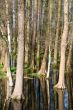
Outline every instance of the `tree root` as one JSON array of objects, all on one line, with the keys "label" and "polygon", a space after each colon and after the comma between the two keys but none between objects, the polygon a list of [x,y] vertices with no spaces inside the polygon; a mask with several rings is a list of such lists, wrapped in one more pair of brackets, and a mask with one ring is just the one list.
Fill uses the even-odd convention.
[{"label": "tree root", "polygon": [[11,99],[16,100],[22,100],[23,99],[24,101],[25,98],[23,93],[22,95],[16,94],[12,94],[11,97]]},{"label": "tree root", "polygon": [[55,88],[62,89],[66,89],[66,87],[64,83],[59,83],[59,82],[53,87]]}]

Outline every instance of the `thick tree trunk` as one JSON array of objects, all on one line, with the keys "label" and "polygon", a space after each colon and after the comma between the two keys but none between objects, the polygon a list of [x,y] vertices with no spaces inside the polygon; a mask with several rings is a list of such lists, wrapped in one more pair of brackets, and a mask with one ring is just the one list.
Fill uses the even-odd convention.
[{"label": "thick tree trunk", "polygon": [[65,88],[64,76],[65,68],[65,54],[66,48],[67,42],[66,44],[67,39],[68,29],[68,0],[64,0],[64,27],[63,34],[61,40],[61,53],[60,66],[59,75],[59,79],[58,83],[55,87],[63,89],[64,88]]},{"label": "thick tree trunk", "polygon": [[41,74],[46,73],[46,66],[47,62],[48,50],[48,41],[46,39],[45,44],[45,50],[42,62],[41,67],[38,73],[43,73]]},{"label": "thick tree trunk", "polygon": [[23,68],[24,54],[24,0],[18,0],[18,47],[17,60],[17,64],[16,77],[16,81],[14,90],[12,96],[12,98],[17,99],[19,99],[19,101],[22,97],[23,83]]}]

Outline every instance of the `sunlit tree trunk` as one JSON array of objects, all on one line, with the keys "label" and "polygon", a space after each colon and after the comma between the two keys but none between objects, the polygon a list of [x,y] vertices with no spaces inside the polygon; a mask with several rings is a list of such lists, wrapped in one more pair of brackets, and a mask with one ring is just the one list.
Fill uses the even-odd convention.
[{"label": "sunlit tree trunk", "polygon": [[49,78],[50,71],[51,61],[51,50],[49,45],[49,53],[48,57],[49,55],[48,60],[48,69],[47,74],[47,78]]},{"label": "sunlit tree trunk", "polygon": [[24,0],[18,0],[18,40],[17,38],[18,42],[18,47],[17,60],[17,64],[16,77],[16,81],[14,90],[12,96],[13,99],[19,99],[19,101],[22,97],[23,83],[23,69],[24,55]]},{"label": "sunlit tree trunk", "polygon": [[50,70],[51,60],[51,56],[52,44],[52,37],[51,33],[52,29],[51,31],[52,18],[52,11],[53,5],[53,1],[49,0],[51,1],[48,1],[48,21],[47,34],[48,46],[49,46],[48,50],[49,48],[48,53],[49,51],[48,60],[48,65],[47,74],[47,78],[49,78]]},{"label": "sunlit tree trunk", "polygon": [[12,77],[11,76],[10,65],[10,61],[11,49],[11,39],[10,26],[9,17],[8,6],[8,2],[9,1],[5,0],[6,9],[7,21],[7,35],[8,43],[7,56],[7,78],[8,76],[10,86],[13,86]]},{"label": "sunlit tree trunk", "polygon": [[48,110],[50,109],[50,96],[49,85],[49,80],[46,80],[46,88],[47,86],[46,90],[47,88],[47,94],[48,106]]},{"label": "sunlit tree trunk", "polygon": [[68,29],[68,0],[64,0],[64,27],[62,36],[61,41],[61,55],[60,64],[59,75],[59,79],[58,84],[54,87],[61,88],[59,89],[63,88],[62,89],[65,88],[64,76],[65,68],[65,54],[66,48],[67,42],[66,44],[67,39]]}]

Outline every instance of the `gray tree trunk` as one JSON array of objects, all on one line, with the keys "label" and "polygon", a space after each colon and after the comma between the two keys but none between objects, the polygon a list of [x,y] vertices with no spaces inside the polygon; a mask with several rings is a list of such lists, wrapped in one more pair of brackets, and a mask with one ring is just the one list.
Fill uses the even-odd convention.
[{"label": "gray tree trunk", "polygon": [[57,85],[54,86],[61,89],[62,89],[66,88],[65,87],[64,75],[65,69],[65,54],[66,48],[67,42],[66,44],[67,40],[68,28],[68,0],[64,0],[64,27],[62,36],[61,41],[61,56],[60,63],[59,76],[59,80]]},{"label": "gray tree trunk", "polygon": [[23,68],[24,54],[24,0],[18,0],[18,47],[17,60],[17,64],[16,77],[16,81],[14,90],[12,96],[11,95],[12,98],[20,100],[22,97],[23,82]]}]

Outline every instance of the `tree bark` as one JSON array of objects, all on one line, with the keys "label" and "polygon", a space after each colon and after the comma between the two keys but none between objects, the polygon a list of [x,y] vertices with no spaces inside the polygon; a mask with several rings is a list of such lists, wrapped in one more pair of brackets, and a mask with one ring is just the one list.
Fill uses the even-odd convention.
[{"label": "tree bark", "polygon": [[59,76],[59,80],[57,85],[54,86],[61,89],[64,89],[65,87],[64,77],[65,67],[65,54],[66,48],[67,42],[66,44],[67,39],[68,29],[68,0],[64,0],[64,28],[61,40],[61,56],[60,63]]},{"label": "tree bark", "polygon": [[22,97],[23,83],[23,68],[24,54],[24,0],[18,0],[18,47],[17,60],[17,64],[16,77],[16,81],[14,90],[12,95],[11,98],[20,100]]},{"label": "tree bark", "polygon": [[44,53],[42,62],[41,67],[38,73],[40,74],[43,73],[41,74],[46,73],[46,68],[47,60],[48,52],[48,48],[49,44],[48,46],[48,40],[46,38],[45,45],[45,52]]},{"label": "tree bark", "polygon": [[54,64],[56,65],[57,64],[57,60],[58,48],[58,42],[59,34],[60,22],[61,9],[61,0],[59,0],[58,3],[58,11],[57,20],[57,24],[56,35],[55,42],[54,55]]},{"label": "tree bark", "polygon": [[13,86],[12,78],[10,68],[10,62],[11,50],[11,36],[10,27],[9,23],[10,25],[9,16],[8,7],[9,9],[8,5],[8,1],[6,0],[5,1],[6,9],[7,21],[7,36],[8,42],[7,55],[7,75],[9,82],[10,86]]}]

